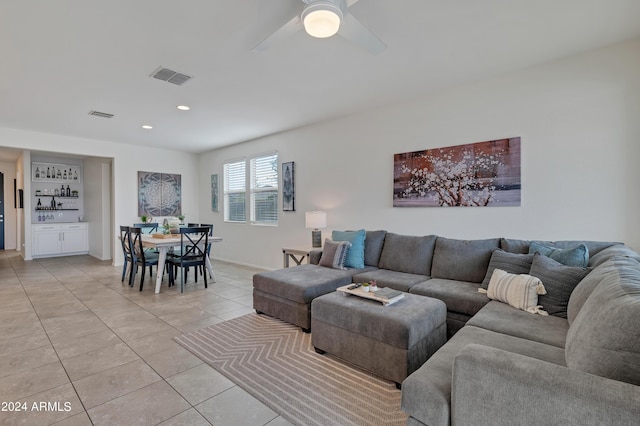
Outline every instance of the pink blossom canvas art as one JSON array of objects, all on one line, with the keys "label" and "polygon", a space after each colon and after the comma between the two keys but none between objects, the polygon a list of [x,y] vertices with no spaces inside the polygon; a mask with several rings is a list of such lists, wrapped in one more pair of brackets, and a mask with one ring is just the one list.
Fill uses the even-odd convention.
[{"label": "pink blossom canvas art", "polygon": [[520,137],[496,140],[404,153],[394,155],[394,184],[393,207],[496,206],[519,206],[521,202],[521,158]]}]

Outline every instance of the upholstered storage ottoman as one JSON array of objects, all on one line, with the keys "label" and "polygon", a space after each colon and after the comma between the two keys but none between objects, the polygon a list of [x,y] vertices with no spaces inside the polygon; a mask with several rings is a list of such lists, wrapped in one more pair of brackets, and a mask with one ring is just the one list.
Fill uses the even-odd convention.
[{"label": "upholstered storage ottoman", "polygon": [[310,328],[311,302],[315,297],[335,291],[338,287],[352,283],[353,270],[339,270],[311,264],[307,264],[274,271],[258,273],[253,276],[253,306],[257,313],[262,313],[272,316],[301,327],[307,333]]},{"label": "upholstered storage ottoman", "polygon": [[363,368],[381,377],[395,382],[399,385],[404,379],[419,367],[446,342],[446,305],[438,299],[406,293],[402,299],[388,306],[384,306],[378,302],[339,292],[335,292],[315,298],[311,305],[312,344],[319,353],[326,352]]}]

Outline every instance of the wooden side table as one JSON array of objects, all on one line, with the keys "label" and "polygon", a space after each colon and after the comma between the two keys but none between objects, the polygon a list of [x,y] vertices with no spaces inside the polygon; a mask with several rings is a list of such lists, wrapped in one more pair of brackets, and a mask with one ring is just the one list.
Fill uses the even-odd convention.
[{"label": "wooden side table", "polygon": [[305,258],[308,264],[309,260],[310,253],[313,249],[302,249],[282,248],[283,256],[283,264],[284,268],[288,268],[290,266],[289,262],[292,258],[296,265],[301,265]]}]

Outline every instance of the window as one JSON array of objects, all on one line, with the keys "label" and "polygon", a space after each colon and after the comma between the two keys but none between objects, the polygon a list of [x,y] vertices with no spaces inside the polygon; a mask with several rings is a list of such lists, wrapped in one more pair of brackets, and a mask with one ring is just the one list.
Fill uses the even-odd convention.
[{"label": "window", "polygon": [[224,220],[231,222],[246,222],[246,160],[242,160],[224,164]]},{"label": "window", "polygon": [[265,224],[277,224],[278,218],[278,153],[264,156],[252,158],[250,161],[251,215],[251,222]]},{"label": "window", "polygon": [[[238,160],[224,164],[224,220],[228,222],[247,222],[247,199],[249,202],[250,222],[256,224],[277,224],[278,220],[278,153],[253,157],[249,160]],[[246,193],[249,187],[249,194]]]}]

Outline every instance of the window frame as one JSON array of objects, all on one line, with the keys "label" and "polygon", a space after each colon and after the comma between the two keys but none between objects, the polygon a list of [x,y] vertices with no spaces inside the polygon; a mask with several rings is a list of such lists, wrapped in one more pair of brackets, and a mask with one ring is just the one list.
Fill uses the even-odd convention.
[{"label": "window frame", "polygon": [[[280,191],[280,161],[278,151],[271,151],[246,157],[230,159],[223,162],[223,211],[225,223],[235,223],[239,224],[246,223],[259,226],[278,226],[279,220],[279,200],[281,196]],[[261,188],[255,186],[257,176],[255,176],[256,170],[255,170],[258,160],[270,157],[275,157],[275,163],[272,169],[276,177],[271,179],[267,176],[262,177],[270,183],[270,186]],[[275,197],[273,204],[273,220],[257,220],[256,205],[256,196],[262,193],[274,193]],[[231,219],[232,213],[231,208],[233,203],[229,202],[229,196],[244,193],[244,215],[243,220],[239,220]],[[230,167],[238,167],[239,164],[243,164],[242,169],[244,174],[243,187],[239,188],[239,182],[235,182],[234,188],[230,189]]]}]

